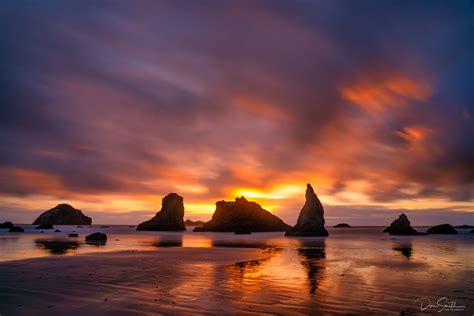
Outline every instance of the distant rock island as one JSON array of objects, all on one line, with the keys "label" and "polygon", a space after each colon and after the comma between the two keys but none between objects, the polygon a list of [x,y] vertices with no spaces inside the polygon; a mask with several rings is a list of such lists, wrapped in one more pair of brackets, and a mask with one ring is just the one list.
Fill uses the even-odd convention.
[{"label": "distant rock island", "polygon": [[351,228],[351,226],[349,224],[345,223],[340,223],[338,224],[333,226],[333,227],[338,228]]},{"label": "distant rock island", "polygon": [[55,207],[41,214],[33,223],[33,225],[91,225],[93,220],[89,217],[84,215],[81,210],[76,209],[68,204],[60,204]]},{"label": "distant rock island", "polygon": [[9,229],[15,226],[14,225],[12,222],[7,221],[3,223],[0,223],[0,229]]},{"label": "distant rock island", "polygon": [[218,201],[216,204],[216,209],[211,220],[207,222],[201,227],[197,227],[192,231],[199,232],[247,232],[270,232],[285,231],[292,227],[285,223],[279,218],[261,207],[260,205],[255,202],[248,201],[245,197],[235,198],[235,201]]},{"label": "distant rock island", "polygon": [[286,236],[298,236],[302,237],[309,236],[328,236],[328,232],[325,228],[324,211],[323,207],[319,199],[315,193],[311,185],[307,183],[306,195],[305,193],[306,201],[299,215],[296,225],[292,228],[287,231]]},{"label": "distant rock island", "polygon": [[183,222],[184,212],[184,208],[183,197],[175,193],[171,193],[162,199],[162,208],[153,218],[138,225],[136,230],[143,231],[143,230],[150,231],[186,231],[184,220]]},{"label": "distant rock island", "polygon": [[459,226],[455,226],[455,228],[460,229],[470,229],[474,228],[474,226],[472,225],[457,225]]},{"label": "distant rock island", "polygon": [[449,224],[444,224],[440,225],[434,226],[428,229],[427,233],[430,234],[458,234],[457,230],[451,225]]},{"label": "distant rock island", "polygon": [[203,226],[204,222],[202,221],[193,221],[188,219],[184,221],[186,227],[187,226]]},{"label": "distant rock island", "polygon": [[422,234],[417,231],[411,226],[410,222],[405,214],[401,214],[398,219],[392,222],[390,226],[384,229],[384,232],[388,232],[391,235],[418,235]]}]

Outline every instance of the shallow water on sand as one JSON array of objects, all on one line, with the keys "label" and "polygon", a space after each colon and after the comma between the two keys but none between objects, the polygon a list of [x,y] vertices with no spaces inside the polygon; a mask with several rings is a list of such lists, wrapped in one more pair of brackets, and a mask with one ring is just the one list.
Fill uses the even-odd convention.
[{"label": "shallow water on sand", "polygon": [[[95,283],[75,285],[77,292],[70,297],[80,296],[94,307],[92,311],[103,311],[103,296],[117,299],[107,301],[108,310],[127,314],[157,312],[205,312],[306,314],[315,312],[330,313],[384,314],[405,311],[416,312],[431,299],[432,305],[445,296],[451,303],[453,299],[460,308],[454,315],[473,315],[474,308],[474,235],[462,230],[460,235],[392,236],[382,233],[382,227],[329,228],[330,236],[326,238],[285,238],[282,233],[255,233],[251,235],[238,235],[222,233],[193,233],[190,229],[185,233],[137,232],[129,226],[91,227],[57,226],[61,233],[34,231],[31,226],[24,234],[0,233],[0,261],[11,261],[0,264],[0,295],[15,293],[15,274],[21,270],[32,275],[21,284],[41,293],[62,292],[54,287],[34,283],[43,266],[49,273],[64,266],[64,271],[57,273],[56,279],[67,273],[80,277],[84,272],[72,264],[81,260],[100,261],[101,271],[99,285],[105,288],[101,297],[87,298],[87,286],[96,287]],[[14,313],[26,308],[27,303],[21,303],[26,294],[8,294],[7,299],[0,307]],[[84,242],[85,235],[98,230],[109,236],[105,246],[89,245]],[[56,307],[58,311],[82,310],[82,304],[75,299]],[[123,250],[147,251],[143,257],[125,260],[128,253],[110,253]],[[59,259],[16,261],[15,260],[49,256]],[[103,255],[79,256],[75,259],[70,256],[89,253],[103,253]],[[79,234],[79,238],[68,238],[67,234],[74,230]],[[437,315],[442,306],[425,310]],[[127,270],[127,278],[116,274],[121,269]],[[30,265],[35,264],[36,270],[28,272]],[[18,310],[11,308],[14,304],[21,305]]]}]

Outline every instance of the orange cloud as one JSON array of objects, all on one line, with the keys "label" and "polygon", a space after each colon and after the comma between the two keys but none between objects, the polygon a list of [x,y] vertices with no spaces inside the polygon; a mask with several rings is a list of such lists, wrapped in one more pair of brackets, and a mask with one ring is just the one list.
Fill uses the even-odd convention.
[{"label": "orange cloud", "polygon": [[0,168],[0,187],[4,189],[7,193],[9,187],[16,187],[17,190],[28,192],[32,190],[39,193],[45,193],[59,195],[64,193],[64,188],[59,178],[55,176],[45,173],[26,169],[16,168]]},{"label": "orange cloud", "polygon": [[433,90],[425,81],[418,79],[412,79],[405,75],[398,75],[393,77],[389,77],[383,80],[362,80],[348,86],[344,86],[340,90],[341,95],[347,100],[366,110],[374,110],[378,111],[393,107],[401,107],[406,105],[411,101],[425,101],[433,94]]},{"label": "orange cloud", "polygon": [[404,128],[404,129],[400,131],[396,131],[395,134],[408,142],[413,144],[421,141],[427,137],[427,136],[431,131],[431,129],[421,126],[409,126]]}]

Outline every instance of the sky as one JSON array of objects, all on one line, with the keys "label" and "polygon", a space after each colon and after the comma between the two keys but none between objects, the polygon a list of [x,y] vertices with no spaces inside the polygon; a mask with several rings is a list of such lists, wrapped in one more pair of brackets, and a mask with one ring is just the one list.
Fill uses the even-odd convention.
[{"label": "sky", "polygon": [[215,202],[244,195],[293,225],[304,203],[305,183],[311,183],[324,205],[327,224],[346,222],[358,225],[385,225],[405,211],[416,225],[474,223],[474,3],[470,1],[302,1],[216,1],[40,1],[1,1],[0,7],[0,220],[31,223],[40,213],[60,203],[69,203],[93,218],[95,223],[134,224],[147,219],[160,209],[162,197],[173,191],[184,197],[186,218],[208,220],[215,209]]}]

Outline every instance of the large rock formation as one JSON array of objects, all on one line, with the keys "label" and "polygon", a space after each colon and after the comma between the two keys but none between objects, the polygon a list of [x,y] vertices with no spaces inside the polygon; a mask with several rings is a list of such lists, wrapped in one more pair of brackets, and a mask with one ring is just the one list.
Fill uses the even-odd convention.
[{"label": "large rock formation", "polygon": [[218,232],[239,232],[243,231],[248,232],[263,232],[286,231],[290,226],[283,222],[281,219],[264,209],[258,204],[254,202],[248,201],[243,197],[235,198],[235,202],[231,201],[218,201],[216,204],[216,209],[210,221],[205,223],[202,227],[197,227],[193,230],[196,232],[205,232],[209,231]]},{"label": "large rock formation", "polygon": [[162,199],[162,207],[160,211],[151,219],[142,223],[137,226],[137,230],[160,231],[186,231],[185,225],[183,220],[184,214],[184,210],[183,197],[175,193],[171,193]]},{"label": "large rock formation", "polygon": [[325,228],[324,211],[323,207],[321,203],[310,184],[307,184],[306,195],[305,193],[306,201],[299,215],[296,226],[287,231],[286,236],[328,236],[328,232]]},{"label": "large rock formation", "polygon": [[457,230],[451,225],[449,224],[444,224],[440,225],[434,226],[428,229],[427,233],[430,234],[458,234]]},{"label": "large rock formation", "polygon": [[184,221],[186,227],[187,226],[195,226],[193,227],[200,226],[201,226],[205,223],[202,221],[193,221],[188,219]]},{"label": "large rock formation", "polygon": [[410,223],[410,222],[405,214],[401,214],[398,219],[392,222],[390,226],[385,229],[384,228],[384,232],[388,232],[391,235],[417,235],[421,234],[414,229],[413,229]]},{"label": "large rock formation", "polygon": [[60,204],[55,207],[41,214],[33,223],[33,225],[43,225],[47,224],[52,225],[91,225],[93,220],[89,217],[84,215],[81,210],[75,209],[71,205],[67,204]]}]

